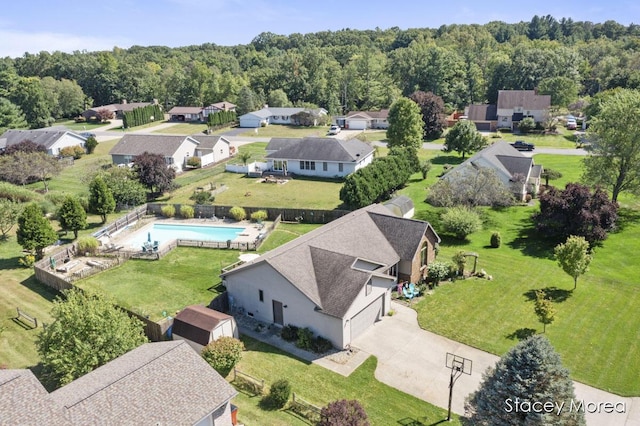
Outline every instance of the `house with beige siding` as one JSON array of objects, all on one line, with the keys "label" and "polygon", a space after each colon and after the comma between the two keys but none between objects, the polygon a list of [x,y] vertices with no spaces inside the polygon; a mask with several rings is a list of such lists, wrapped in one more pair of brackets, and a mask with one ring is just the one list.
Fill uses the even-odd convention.
[{"label": "house with beige siding", "polygon": [[383,205],[375,204],[350,213],[221,275],[228,292],[232,312],[279,326],[290,324],[300,327],[309,327],[314,333],[330,340],[335,347],[343,349],[389,311],[392,290],[400,279],[418,283],[426,274],[427,265],[435,260],[435,248],[440,239],[428,222],[398,217]]},{"label": "house with beige siding", "polygon": [[80,146],[84,148],[87,138],[79,134],[64,127],[51,127],[47,128],[26,130],[18,130],[14,129],[8,130],[0,136],[0,152],[11,146],[27,140],[43,147],[49,155],[56,156],[60,155],[60,150],[67,147]]}]

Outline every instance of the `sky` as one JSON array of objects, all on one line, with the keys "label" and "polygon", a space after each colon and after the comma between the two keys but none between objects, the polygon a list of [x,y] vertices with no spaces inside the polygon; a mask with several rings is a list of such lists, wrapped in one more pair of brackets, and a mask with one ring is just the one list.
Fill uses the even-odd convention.
[{"label": "sky", "polygon": [[595,23],[613,20],[621,24],[640,23],[640,3],[635,0],[538,0],[529,2],[466,0],[433,1],[427,0],[368,0],[364,1],[334,0],[309,1],[305,0],[126,0],[89,2],[61,0],[32,0],[24,3],[11,0],[3,3],[0,13],[0,57],[21,57],[25,52],[60,51],[64,52],[110,50],[114,47],[127,48],[133,45],[145,46],[158,45],[174,47],[211,43],[228,46],[248,43],[261,32],[270,32],[283,35],[345,29],[432,28],[453,24],[483,24],[495,20],[513,23],[530,20],[535,15],[571,18],[575,21],[590,21]]}]

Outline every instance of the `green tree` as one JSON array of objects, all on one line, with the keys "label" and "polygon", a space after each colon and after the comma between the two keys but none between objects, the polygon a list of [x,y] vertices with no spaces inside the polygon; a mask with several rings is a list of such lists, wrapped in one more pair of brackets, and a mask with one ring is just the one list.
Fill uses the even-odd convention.
[{"label": "green tree", "polygon": [[251,88],[247,86],[243,86],[240,90],[238,94],[237,107],[238,114],[242,115],[260,108],[261,106],[258,98]]},{"label": "green tree", "polygon": [[66,230],[71,230],[74,234],[74,238],[78,239],[78,231],[87,227],[87,215],[78,198],[74,196],[67,196],[65,199],[59,209],[57,215],[59,219],[61,227]]},{"label": "green tree", "polygon": [[42,258],[44,254],[44,249],[55,242],[58,238],[56,233],[52,227],[50,222],[43,214],[41,208],[37,205],[32,203],[26,206],[18,218],[17,241],[25,250],[31,251],[35,251],[38,258]]},{"label": "green tree", "polygon": [[47,326],[39,335],[36,345],[42,361],[44,377],[52,383],[58,386],[64,385],[120,356],[146,342],[142,321],[131,317],[101,295],[90,295],[78,290],[64,292],[65,299],[59,298],[55,300],[52,310],[53,323]]},{"label": "green tree", "polygon": [[455,151],[462,155],[463,160],[466,155],[481,149],[485,147],[487,144],[485,139],[477,130],[474,123],[468,120],[460,120],[450,129],[445,138],[445,143],[444,150],[447,152]]},{"label": "green tree", "polygon": [[[511,425],[515,426],[526,425],[556,425],[581,426],[585,425],[584,412],[577,410],[571,410],[571,404],[575,399],[574,386],[567,369],[562,366],[560,357],[546,338],[541,335],[535,335],[519,343],[503,356],[494,367],[488,369],[483,375],[483,380],[478,390],[467,397],[465,404],[465,413],[471,425]],[[531,410],[515,410],[515,400],[522,401],[563,404],[560,411],[538,413]]]},{"label": "green tree", "polygon": [[640,121],[633,119],[621,119],[621,117],[637,117],[640,113],[640,90],[620,89],[605,98],[600,105],[600,111],[592,118],[589,130],[590,137],[593,141],[590,154],[584,161],[585,169],[583,180],[593,185],[603,185],[612,191],[611,200],[617,202],[619,194],[624,191],[636,194],[640,192],[640,136]]},{"label": "green tree", "polygon": [[0,198],[0,240],[5,241],[8,239],[8,234],[17,222],[19,217],[22,210],[21,204],[5,198]]},{"label": "green tree", "polygon": [[536,127],[536,125],[535,120],[531,117],[524,117],[518,124],[518,130],[522,133],[529,133],[533,131]]},{"label": "green tree", "polygon": [[420,170],[422,177],[423,180],[426,179],[428,173],[431,169],[432,168],[432,164],[430,160],[423,160],[420,164]]},{"label": "green tree", "polygon": [[7,99],[0,97],[0,135],[5,133],[8,129],[20,129],[28,127],[25,116],[21,109],[16,105]]},{"label": "green tree", "polygon": [[535,294],[536,296],[535,302],[534,311],[539,320],[543,325],[543,333],[547,332],[546,331],[546,325],[551,324],[555,320],[555,316],[556,312],[552,301],[546,297],[545,291],[540,290],[536,290]]},{"label": "green tree", "polygon": [[226,377],[242,358],[242,353],[244,350],[244,344],[239,340],[235,338],[227,336],[223,336],[205,346],[202,351],[202,356],[211,366],[213,368],[224,377]]},{"label": "green tree", "polygon": [[106,184],[102,177],[96,176],[89,185],[89,205],[92,212],[101,215],[102,223],[106,223],[107,215],[115,210],[116,204],[115,200],[111,191]]},{"label": "green tree", "polygon": [[476,211],[464,206],[459,206],[457,207],[449,207],[441,216],[441,223],[443,228],[452,234],[457,238],[463,240],[469,235],[481,229],[482,227],[482,222],[480,216]]},{"label": "green tree", "polygon": [[112,167],[100,175],[111,192],[117,205],[137,206],[144,203],[146,199],[147,189],[138,180],[134,171],[127,167]]},{"label": "green tree", "polygon": [[589,243],[584,237],[571,235],[567,238],[566,242],[560,244],[555,247],[554,252],[555,257],[563,271],[573,278],[574,282],[574,290],[577,286],[577,281],[579,276],[584,274],[588,271],[592,258],[589,252]]},{"label": "green tree", "polygon": [[15,89],[10,96],[10,100],[21,107],[26,117],[27,122],[31,128],[39,128],[46,127],[52,124],[54,120],[52,116],[52,112],[46,98],[44,90],[38,77],[21,77],[18,81]]},{"label": "green tree", "polygon": [[87,154],[92,154],[97,146],[98,145],[98,141],[97,140],[94,136],[89,136],[91,137],[88,137],[85,143],[85,147],[87,151]]},{"label": "green tree", "polygon": [[58,175],[62,169],[61,163],[55,158],[43,152],[36,152],[24,155],[21,153],[16,153],[16,158],[20,158],[19,163],[25,164],[26,170],[30,170],[43,184],[45,192],[48,192],[49,188],[48,181],[54,176]]},{"label": "green tree", "polygon": [[388,117],[389,126],[387,130],[388,148],[399,147],[411,147],[415,149],[420,149],[423,137],[423,122],[420,107],[415,102],[408,98],[400,98],[391,106]]},{"label": "green tree", "polygon": [[268,105],[272,107],[289,107],[293,105],[289,100],[286,93],[281,89],[277,89],[270,92],[268,98]]},{"label": "green tree", "polygon": [[551,77],[542,80],[538,88],[538,93],[542,95],[551,95],[551,105],[556,107],[565,108],[570,104],[578,99],[580,84],[572,78],[561,76]]},{"label": "green tree", "polygon": [[545,168],[541,175],[541,177],[545,179],[545,187],[549,187],[549,181],[558,179],[562,177],[562,173],[561,172],[554,169],[546,168]]}]

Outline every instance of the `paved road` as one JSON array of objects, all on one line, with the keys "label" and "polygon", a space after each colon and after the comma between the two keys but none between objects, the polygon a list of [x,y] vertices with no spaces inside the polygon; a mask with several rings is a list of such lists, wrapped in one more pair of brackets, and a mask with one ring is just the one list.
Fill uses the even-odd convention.
[{"label": "paved road", "polygon": [[[464,414],[464,400],[467,395],[475,391],[481,382],[483,371],[495,365],[499,357],[421,329],[418,325],[416,311],[408,307],[393,302],[393,308],[397,313],[390,317],[385,317],[353,342],[352,346],[379,358],[375,375],[377,379],[398,389],[446,409],[448,405],[448,386],[451,372],[445,367],[446,353],[452,353],[472,360],[472,375],[462,375],[455,384],[452,409],[455,413]],[[624,404],[625,414],[586,413],[588,426],[625,426],[640,425],[640,398],[625,398],[576,382],[575,387],[577,400],[588,402],[608,402]]]}]

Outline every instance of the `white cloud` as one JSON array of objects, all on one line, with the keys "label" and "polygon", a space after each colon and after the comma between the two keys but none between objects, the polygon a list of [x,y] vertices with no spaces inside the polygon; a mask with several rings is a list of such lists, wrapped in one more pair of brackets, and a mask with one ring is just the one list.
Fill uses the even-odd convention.
[{"label": "white cloud", "polygon": [[0,39],[4,41],[0,45],[0,57],[21,57],[26,52],[34,54],[44,51],[52,52],[59,51],[70,53],[85,50],[89,51],[110,50],[115,46],[122,47],[129,47],[132,43],[124,39],[117,39],[105,37],[95,37],[61,33],[47,32],[36,32],[32,33],[28,32],[0,29]]}]

